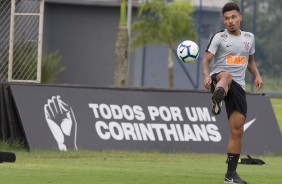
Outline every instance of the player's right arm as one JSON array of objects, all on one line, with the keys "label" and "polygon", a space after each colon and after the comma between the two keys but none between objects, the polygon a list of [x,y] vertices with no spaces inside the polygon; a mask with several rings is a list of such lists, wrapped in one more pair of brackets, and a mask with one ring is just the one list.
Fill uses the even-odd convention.
[{"label": "player's right arm", "polygon": [[218,49],[221,41],[222,39],[221,32],[224,32],[222,31],[221,31],[212,36],[207,47],[204,57],[202,61],[202,70],[204,78],[204,86],[206,90],[206,91],[210,91],[210,87],[212,80],[211,82],[210,73],[210,64],[214,57],[214,56]]},{"label": "player's right arm", "polygon": [[202,70],[204,78],[204,86],[206,90],[206,91],[210,91],[210,87],[212,80],[211,82],[210,73],[210,64],[212,60],[214,57],[214,56],[211,52],[207,51],[204,56],[203,60],[202,61]]}]

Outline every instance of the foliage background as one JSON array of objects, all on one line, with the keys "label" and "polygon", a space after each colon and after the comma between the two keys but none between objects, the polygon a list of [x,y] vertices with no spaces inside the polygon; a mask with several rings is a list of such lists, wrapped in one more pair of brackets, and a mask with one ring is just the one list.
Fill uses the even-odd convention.
[{"label": "foliage background", "polygon": [[[282,46],[280,41],[282,36],[282,26],[281,22],[282,14],[281,7],[282,9],[282,1],[272,0],[233,0],[240,5],[243,16],[243,20],[242,29],[247,31],[254,32],[256,39],[256,48],[255,59],[259,70],[264,80],[265,84],[264,89],[262,89],[262,92],[273,93],[282,93],[281,80],[282,74],[281,51]],[[247,81],[250,85],[251,80],[251,76],[247,73]],[[249,85],[249,91],[251,88]]]}]

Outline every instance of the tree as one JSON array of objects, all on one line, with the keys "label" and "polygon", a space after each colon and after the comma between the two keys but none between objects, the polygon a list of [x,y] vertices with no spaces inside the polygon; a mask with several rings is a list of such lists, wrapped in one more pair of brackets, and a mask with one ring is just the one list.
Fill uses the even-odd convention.
[{"label": "tree", "polygon": [[167,44],[169,49],[168,50],[168,71],[169,75],[168,80],[168,85],[171,89],[173,86],[173,52],[174,44],[182,39],[196,40],[196,33],[191,15],[193,9],[190,2],[185,2],[181,0],[176,0],[171,3],[167,3],[163,0],[150,0],[152,1],[142,4],[138,13],[137,20],[133,22],[132,27],[132,31],[135,36],[133,38],[131,44],[132,48],[136,48],[148,44]]},{"label": "tree", "polygon": [[116,43],[115,54],[115,60],[116,58],[115,65],[115,86],[127,86],[128,84],[128,49],[129,45],[128,30],[126,23],[126,0],[121,0],[120,11],[120,20]]},{"label": "tree", "polygon": [[[282,67],[280,54],[281,50],[281,44],[280,40],[282,36],[282,25],[280,21],[282,17],[282,13],[281,9],[282,7],[282,1],[272,0],[246,0],[244,2],[244,19],[243,17],[244,25],[243,30],[250,31],[255,33],[256,43],[256,48],[255,59],[259,68],[263,72],[267,72],[267,75],[277,77],[282,77]],[[254,18],[254,6],[255,2],[256,1],[257,5],[256,9],[257,11],[255,19]]]},{"label": "tree", "polygon": [[282,25],[280,21],[282,17],[282,13],[281,11],[282,5],[282,1],[270,0],[265,0],[257,4],[261,7],[264,4],[264,9],[258,8],[258,11],[256,23],[257,23],[256,33],[257,46],[258,44],[257,54],[259,54],[257,58],[262,58],[260,61],[262,67],[269,71],[268,74],[274,74],[272,75],[280,78],[282,76],[281,51],[281,44],[280,40],[282,36]]},{"label": "tree", "polygon": [[65,70],[65,67],[62,63],[62,58],[59,52],[57,51],[55,52],[54,52],[44,55],[42,59],[41,78],[41,83],[53,83],[57,80],[57,76]]}]

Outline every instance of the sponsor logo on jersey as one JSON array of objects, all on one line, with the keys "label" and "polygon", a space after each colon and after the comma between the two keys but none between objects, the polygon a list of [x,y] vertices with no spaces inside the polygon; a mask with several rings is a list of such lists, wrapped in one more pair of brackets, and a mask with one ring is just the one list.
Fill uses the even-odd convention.
[{"label": "sponsor logo on jersey", "polygon": [[222,34],[221,35],[222,38],[227,38],[227,34],[224,33]]},{"label": "sponsor logo on jersey", "polygon": [[228,55],[226,58],[226,64],[229,65],[244,65],[246,62],[246,57],[244,56],[236,56]]},{"label": "sponsor logo on jersey", "polygon": [[251,35],[249,33],[245,33],[244,36],[244,37],[249,38],[251,38]]}]

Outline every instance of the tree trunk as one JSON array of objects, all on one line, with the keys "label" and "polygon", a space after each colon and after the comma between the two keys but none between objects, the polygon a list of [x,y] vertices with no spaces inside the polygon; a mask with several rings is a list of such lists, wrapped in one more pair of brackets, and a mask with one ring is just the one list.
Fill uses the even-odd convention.
[{"label": "tree trunk", "polygon": [[129,40],[128,35],[128,30],[126,26],[120,26],[117,34],[117,38],[115,52],[115,86],[127,86],[128,84],[128,72],[129,68],[128,59],[128,44]]},{"label": "tree trunk", "polygon": [[173,72],[174,68],[173,64],[174,66],[172,55],[173,57],[172,53],[173,55],[173,51],[171,46],[169,46],[168,53],[168,86],[169,88],[173,88],[174,75]]}]

